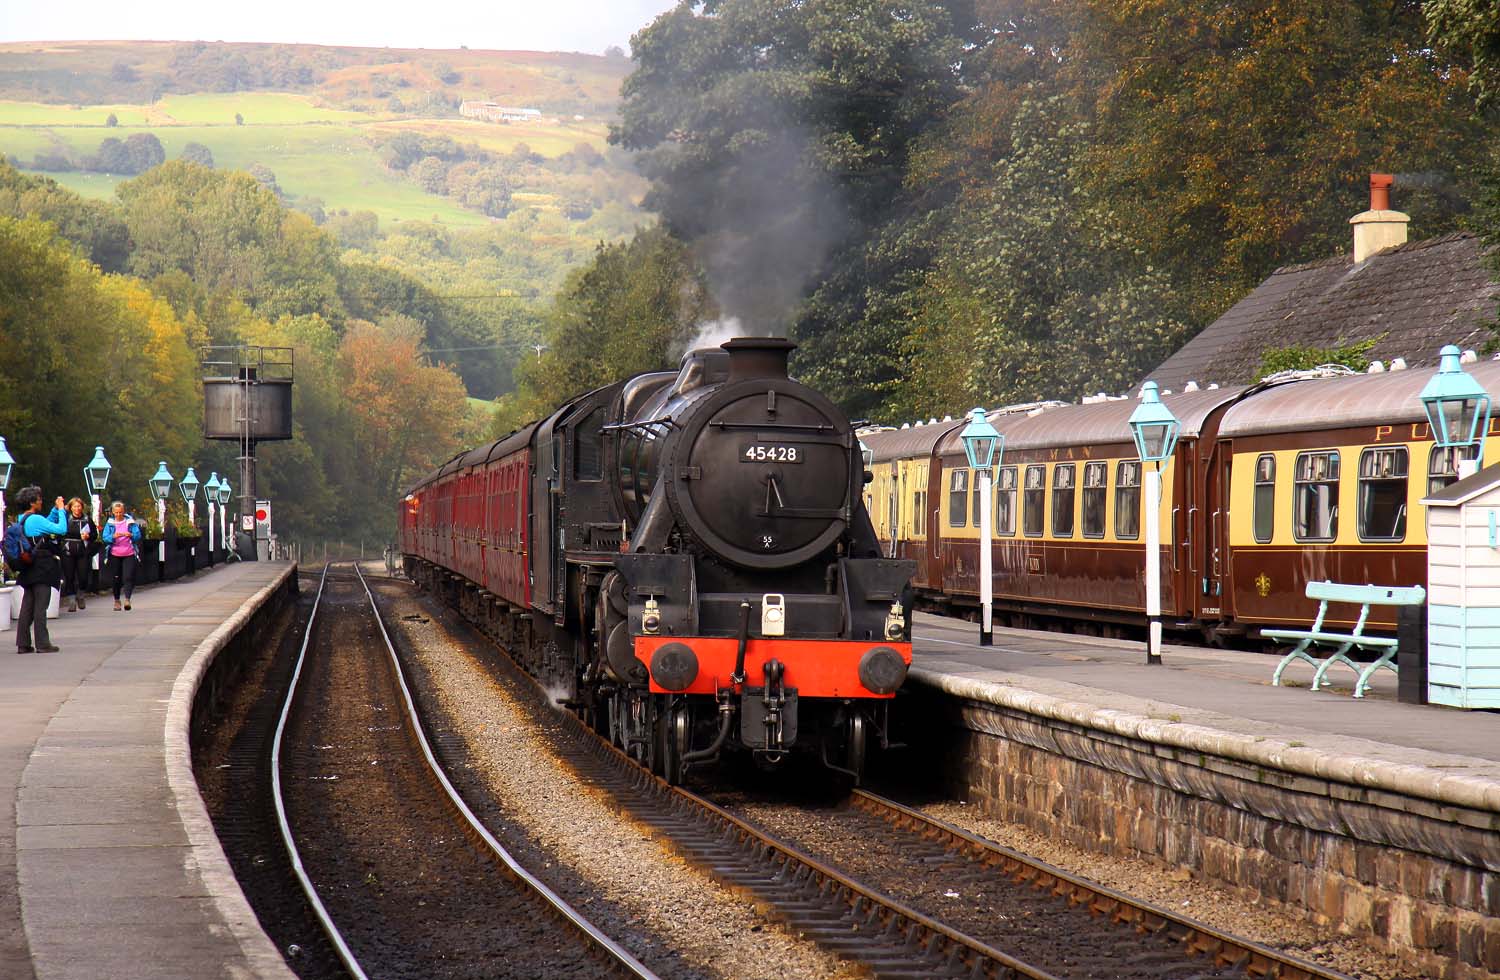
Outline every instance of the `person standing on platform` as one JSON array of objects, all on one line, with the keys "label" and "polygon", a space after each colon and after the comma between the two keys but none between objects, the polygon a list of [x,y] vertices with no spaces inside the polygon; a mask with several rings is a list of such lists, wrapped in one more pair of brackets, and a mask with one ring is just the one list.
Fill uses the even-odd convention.
[{"label": "person standing on platform", "polygon": [[39,487],[31,486],[22,489],[17,496],[17,505],[24,512],[20,520],[22,532],[31,543],[31,560],[21,568],[16,581],[24,591],[17,627],[17,653],[56,652],[60,649],[51,643],[46,623],[51,590],[61,584],[61,571],[56,538],[66,533],[67,523],[63,508],[63,499],[58,497],[50,514],[42,515],[42,495]]},{"label": "person standing on platform", "polygon": [[114,610],[119,611],[122,607],[121,597],[123,592],[123,610],[130,610],[136,570],[139,559],[138,545],[142,535],[139,522],[127,512],[122,501],[113,501],[104,527],[102,539],[108,557],[114,600]]},{"label": "person standing on platform", "polygon": [[89,573],[89,559],[96,552],[98,536],[97,530],[80,497],[73,497],[67,504],[67,532],[63,542],[62,564],[63,582],[62,595],[68,611],[77,611],[87,607],[84,595]]}]

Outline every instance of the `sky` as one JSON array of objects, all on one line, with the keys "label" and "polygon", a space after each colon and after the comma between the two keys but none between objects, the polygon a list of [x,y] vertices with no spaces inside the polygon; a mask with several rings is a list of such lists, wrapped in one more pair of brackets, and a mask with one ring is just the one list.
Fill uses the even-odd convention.
[{"label": "sky", "polygon": [[147,0],[143,3],[121,3],[117,0],[75,0],[66,4],[29,0],[0,0],[0,41],[63,40],[222,40],[413,48],[486,48],[600,53],[611,44],[628,49],[629,36],[675,4],[675,0],[490,0],[483,2],[414,3],[410,0],[368,0],[358,3],[293,0],[259,0],[251,4],[231,4],[200,0]]}]

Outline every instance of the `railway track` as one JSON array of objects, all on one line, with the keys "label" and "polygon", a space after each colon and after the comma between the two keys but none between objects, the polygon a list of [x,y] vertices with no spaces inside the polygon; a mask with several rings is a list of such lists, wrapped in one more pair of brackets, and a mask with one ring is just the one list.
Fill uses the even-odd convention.
[{"label": "railway track", "polygon": [[1019,950],[1052,949],[1060,933],[1069,937],[1065,968],[1052,967],[1071,976],[1107,976],[1116,978],[1263,977],[1285,980],[1348,980],[1343,975],[1097,884],[943,822],[910,807],[859,788],[839,807],[819,813],[814,830],[788,831],[823,860],[837,860],[842,852],[852,865],[880,876],[895,894],[919,908],[950,907],[952,922],[998,944],[1007,935]]},{"label": "railway track", "polygon": [[[474,815],[441,768],[426,736],[403,671],[373,597],[356,564],[352,574],[323,572],[272,746],[272,789],[280,831],[298,882],[345,970],[358,979],[376,971],[387,975],[620,977],[656,980],[655,974],[521,865]],[[341,779],[370,794],[338,798],[334,790]],[[335,730],[320,729],[320,721],[341,721]],[[287,798],[288,784],[300,787],[297,797]],[[443,920],[448,912],[470,919]]]},{"label": "railway track", "polygon": [[[1090,883],[867,792],[855,791],[849,808],[917,843],[921,855],[902,871],[916,877],[947,872],[965,883],[983,879],[1022,893],[1027,906],[1060,906],[1063,917],[1048,917],[1058,930],[1042,938],[1053,954],[1038,953],[1035,942],[1013,949],[1014,929],[974,927],[973,920],[896,895],[836,860],[822,858],[758,827],[705,797],[665,783],[639,766],[571,713],[558,711],[559,751],[587,782],[610,794],[632,817],[657,828],[682,857],[752,896],[776,919],[841,956],[864,965],[875,976],[892,978],[943,977],[1049,978],[1080,977],[1200,978],[1244,977],[1286,980],[1348,980],[1337,974]],[[541,687],[507,656],[501,670],[538,710],[554,710]]]}]

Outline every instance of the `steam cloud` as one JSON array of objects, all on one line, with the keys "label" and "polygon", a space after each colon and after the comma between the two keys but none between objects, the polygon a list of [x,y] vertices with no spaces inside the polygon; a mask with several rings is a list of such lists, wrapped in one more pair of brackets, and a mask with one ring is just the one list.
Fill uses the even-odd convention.
[{"label": "steam cloud", "polygon": [[733,338],[747,335],[740,319],[732,316],[721,319],[704,322],[698,325],[698,332],[687,345],[686,351],[717,347]]}]

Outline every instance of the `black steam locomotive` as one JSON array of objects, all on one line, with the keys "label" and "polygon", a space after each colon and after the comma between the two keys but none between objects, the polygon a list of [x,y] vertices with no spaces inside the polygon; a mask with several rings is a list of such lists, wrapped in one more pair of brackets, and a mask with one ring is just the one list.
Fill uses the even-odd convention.
[{"label": "black steam locomotive", "polygon": [[915,563],[882,557],[861,493],[866,478],[860,443],[848,420],[826,397],[787,377],[790,341],[742,338],[685,355],[679,371],[647,374],[585,394],[501,441],[462,454],[412,488],[400,505],[401,543],[409,576],[445,596],[520,657],[560,700],[580,711],[641,762],[676,783],[688,768],[739,750],[772,767],[797,750],[812,750],[830,767],[859,777],[869,739],[885,737],[889,702],[904,679],[911,659],[909,586]]}]

